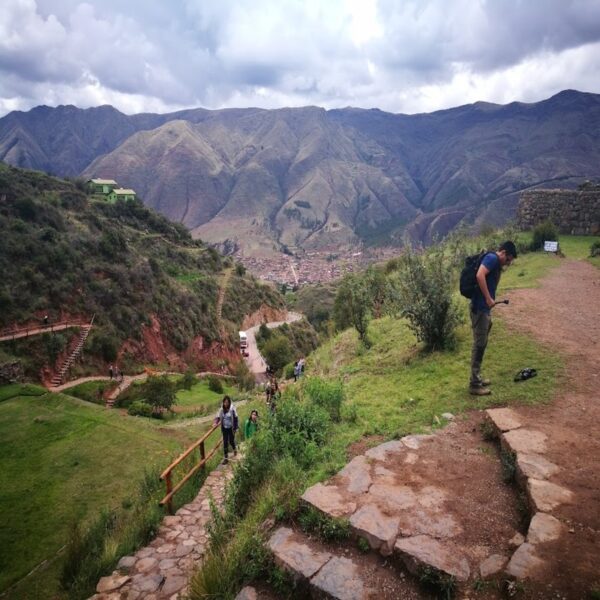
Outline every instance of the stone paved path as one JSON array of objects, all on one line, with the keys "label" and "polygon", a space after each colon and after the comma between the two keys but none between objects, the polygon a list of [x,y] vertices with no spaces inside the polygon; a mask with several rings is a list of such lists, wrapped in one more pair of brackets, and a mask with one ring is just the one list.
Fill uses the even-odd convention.
[{"label": "stone paved path", "polygon": [[222,506],[226,482],[233,476],[231,466],[220,465],[208,477],[194,501],[179,509],[175,515],[164,517],[157,537],[146,547],[139,550],[132,556],[123,557],[119,562],[115,571],[109,576],[99,580],[93,600],[151,600],[176,599],[184,596],[189,579],[201,562],[206,550],[207,543],[206,526],[211,518],[209,496],[213,498],[218,508]]}]

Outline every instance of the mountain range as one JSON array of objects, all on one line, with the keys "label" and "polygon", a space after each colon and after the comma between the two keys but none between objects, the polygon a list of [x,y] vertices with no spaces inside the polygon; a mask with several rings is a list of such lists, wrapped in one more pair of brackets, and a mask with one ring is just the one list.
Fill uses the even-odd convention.
[{"label": "mountain range", "polygon": [[520,190],[538,187],[574,187],[583,180],[600,176],[600,95],[567,90],[541,102],[500,105],[481,102],[432,113],[408,115],[353,108],[330,110],[314,107],[268,110],[255,108],[215,110],[193,109],[167,114],[125,115],[109,105],[84,110],[71,106],[37,107],[27,112],[12,111],[0,120],[0,159],[10,164],[65,176],[102,177],[117,180],[121,186],[134,188],[148,206],[187,226],[195,236],[228,250],[241,248],[245,254],[267,254],[274,251],[321,250],[397,242],[408,236],[424,243],[462,223],[498,225],[514,216]]}]

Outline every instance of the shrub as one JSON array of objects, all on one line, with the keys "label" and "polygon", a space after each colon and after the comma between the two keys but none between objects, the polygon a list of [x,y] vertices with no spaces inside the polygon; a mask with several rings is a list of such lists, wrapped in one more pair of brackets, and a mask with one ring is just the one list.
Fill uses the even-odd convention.
[{"label": "shrub", "polygon": [[333,421],[339,421],[341,417],[341,406],[345,396],[344,390],[342,382],[331,382],[315,377],[305,380],[304,388],[309,397],[312,401],[326,410]]},{"label": "shrub", "polygon": [[590,256],[593,257],[600,256],[600,240],[595,240],[590,247]]},{"label": "shrub", "polygon": [[307,506],[300,513],[298,519],[299,524],[303,531],[308,533],[315,534],[324,541],[329,542],[342,541],[350,538],[350,525],[348,519],[338,518],[333,518],[326,515],[319,510],[311,506]]},{"label": "shrub", "polygon": [[530,246],[532,251],[536,251],[542,249],[545,241],[558,241],[559,237],[559,233],[555,224],[548,220],[537,225],[533,230],[533,238]]},{"label": "shrub", "polygon": [[186,390],[190,390],[198,381],[197,377],[191,370],[187,370],[183,376],[180,380],[180,384],[182,388]]},{"label": "shrub", "polygon": [[152,407],[154,414],[161,414],[163,410],[170,410],[173,405],[176,401],[176,388],[173,382],[171,382],[167,376],[150,376],[144,387],[145,397],[144,401]]},{"label": "shrub", "polygon": [[241,360],[235,364],[234,373],[236,384],[239,390],[244,391],[249,391],[253,390],[256,384],[255,376],[249,369],[245,361]]},{"label": "shrub", "polygon": [[343,280],[338,290],[334,304],[333,314],[336,327],[340,330],[352,326],[358,331],[359,338],[365,347],[370,347],[370,343],[367,335],[368,326],[370,317],[370,308],[373,299],[365,278],[358,275],[348,275]]},{"label": "shrub", "polygon": [[452,348],[455,342],[455,331],[462,319],[460,309],[453,297],[455,283],[452,270],[441,246],[435,246],[429,254],[418,254],[409,249],[402,258],[400,270],[394,277],[394,306],[408,321],[409,326],[419,341],[423,341],[427,350],[436,350]]},{"label": "shrub", "polygon": [[154,412],[152,406],[145,402],[140,400],[134,400],[129,406],[127,410],[128,414],[134,416],[152,417]]},{"label": "shrub", "polygon": [[214,375],[210,375],[207,379],[208,383],[208,388],[212,391],[216,393],[221,394],[224,392],[222,383],[220,379]]},{"label": "shrub", "polygon": [[267,340],[262,348],[262,353],[267,363],[277,372],[293,359],[293,354],[290,342],[286,337],[281,336],[274,336]]}]

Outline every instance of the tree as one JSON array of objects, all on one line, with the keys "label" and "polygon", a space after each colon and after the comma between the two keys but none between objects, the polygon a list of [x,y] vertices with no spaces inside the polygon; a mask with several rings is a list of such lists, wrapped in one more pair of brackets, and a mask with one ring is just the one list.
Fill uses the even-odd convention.
[{"label": "tree", "polygon": [[367,334],[368,326],[370,318],[370,309],[372,300],[366,278],[356,275],[349,275],[344,278],[336,296],[334,307],[334,318],[338,329],[342,329],[352,325],[357,330],[360,340],[367,348],[371,346]]},{"label": "tree", "polygon": [[455,284],[454,272],[451,266],[451,258],[444,254],[444,248],[438,244],[427,254],[418,254],[409,248],[402,257],[400,270],[392,278],[394,290],[394,304],[397,312],[407,318],[409,326],[416,336],[418,341],[423,341],[427,350],[439,350],[453,347],[455,340],[455,329],[462,319],[460,310],[453,296]]},{"label": "tree", "polygon": [[174,383],[173,384],[165,374],[164,376],[150,376],[147,381],[145,387],[145,395],[144,402],[152,406],[154,414],[160,414],[165,410],[171,410],[172,406],[176,403],[176,387]]},{"label": "tree", "polygon": [[277,335],[279,336],[273,336],[268,340],[265,343],[262,349],[262,353],[266,361],[275,371],[279,371],[284,366],[293,360],[293,352],[289,341],[286,337]]}]

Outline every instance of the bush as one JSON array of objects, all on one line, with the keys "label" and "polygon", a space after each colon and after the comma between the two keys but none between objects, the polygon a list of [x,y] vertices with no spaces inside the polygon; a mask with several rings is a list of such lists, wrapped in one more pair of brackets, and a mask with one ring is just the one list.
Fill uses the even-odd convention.
[{"label": "bush", "polygon": [[277,335],[272,337],[266,341],[262,349],[262,353],[267,363],[277,372],[293,359],[293,354],[290,342],[286,337]]},{"label": "bush", "polygon": [[197,377],[191,370],[187,370],[182,377],[178,383],[178,386],[181,385],[181,389],[190,390],[198,381]]},{"label": "bush", "polygon": [[335,323],[338,330],[344,329],[350,326],[354,326],[358,334],[361,341],[366,348],[370,347],[370,342],[367,335],[371,307],[373,300],[366,278],[358,275],[348,275],[343,280],[338,290],[334,304],[333,314]]},{"label": "bush", "polygon": [[221,381],[217,376],[212,375],[207,377],[209,391],[210,390],[221,395],[224,391],[223,386]]},{"label": "bush", "polygon": [[533,238],[530,247],[532,251],[536,251],[542,249],[545,241],[559,241],[559,233],[557,227],[549,219],[537,225],[533,230]]},{"label": "bush", "polygon": [[164,375],[162,376],[150,376],[144,386],[145,397],[144,401],[151,406],[154,414],[161,414],[163,410],[170,410],[173,405],[176,401],[176,388],[174,383],[170,381],[168,377]]},{"label": "bush", "polygon": [[593,242],[590,248],[590,257],[593,257],[600,256],[600,240],[596,240],[598,241]]},{"label": "bush", "polygon": [[131,403],[128,408],[127,411],[129,415],[135,416],[152,417],[154,412],[152,406],[145,402],[140,400],[136,400]]},{"label": "bush", "polygon": [[253,390],[256,384],[255,376],[249,369],[244,359],[235,364],[234,371],[234,375],[237,387],[241,391],[249,391]]},{"label": "bush", "polygon": [[315,377],[307,379],[304,385],[304,389],[312,401],[326,410],[333,421],[339,421],[341,417],[341,408],[345,395],[342,382],[331,382]]},{"label": "bush", "polygon": [[427,254],[418,254],[409,249],[402,257],[400,270],[394,277],[395,308],[408,320],[409,326],[419,341],[423,341],[427,350],[451,349],[455,343],[455,331],[462,319],[460,310],[453,296],[455,283],[449,259],[444,255],[443,247],[437,245]]}]

